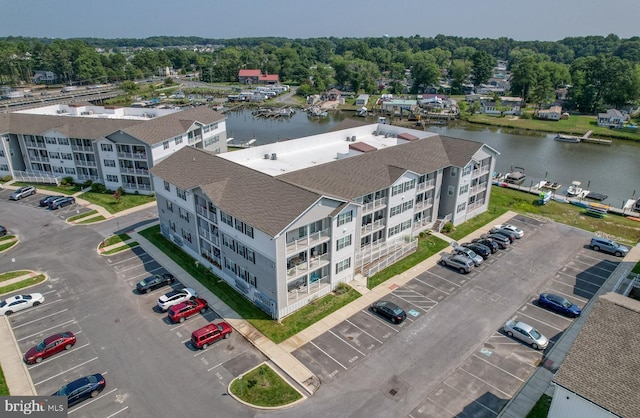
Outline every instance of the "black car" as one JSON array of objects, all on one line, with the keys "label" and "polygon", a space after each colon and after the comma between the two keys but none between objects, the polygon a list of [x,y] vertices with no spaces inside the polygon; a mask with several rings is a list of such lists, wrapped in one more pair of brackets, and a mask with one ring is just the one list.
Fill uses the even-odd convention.
[{"label": "black car", "polygon": [[505,249],[510,243],[510,239],[506,236],[501,234],[496,234],[490,233],[492,234],[487,235],[487,237],[497,243],[501,248],[501,249]]},{"label": "black car", "polygon": [[517,238],[516,234],[506,229],[498,228],[492,228],[490,231],[491,234],[498,234],[506,236],[509,240],[512,244]]},{"label": "black car", "polygon": [[53,195],[51,196],[46,196],[39,201],[39,206],[41,207],[45,207],[49,206],[49,203],[61,198],[65,197],[61,195]]},{"label": "black car", "polygon": [[497,252],[500,248],[499,244],[492,240],[487,238],[478,238],[471,241],[474,243],[478,243],[483,245],[489,248],[492,254]]},{"label": "black car", "polygon": [[173,284],[176,278],[172,275],[167,273],[168,274],[163,274],[151,276],[140,281],[136,286],[137,290],[141,293],[148,293],[152,290],[165,286]]},{"label": "black car", "polygon": [[462,246],[472,250],[477,254],[481,256],[485,260],[489,257],[491,253],[491,249],[488,247],[482,244],[478,243],[464,243],[460,245]]},{"label": "black car", "polygon": [[389,320],[395,324],[400,323],[406,319],[406,313],[399,307],[393,303],[388,301],[381,300],[371,304],[371,311]]},{"label": "black car", "polygon": [[51,201],[50,201],[48,205],[50,210],[54,210],[63,207],[70,205],[74,203],[75,203],[75,198],[70,196],[66,196],[68,197],[62,197],[58,199]]},{"label": "black car", "polygon": [[88,376],[76,380],[64,386],[50,396],[66,396],[68,399],[68,408],[84,400],[97,397],[99,394],[106,386],[104,377],[100,374],[96,374]]},{"label": "black car", "polygon": [[7,235],[7,229],[5,227],[0,225],[0,237]]}]

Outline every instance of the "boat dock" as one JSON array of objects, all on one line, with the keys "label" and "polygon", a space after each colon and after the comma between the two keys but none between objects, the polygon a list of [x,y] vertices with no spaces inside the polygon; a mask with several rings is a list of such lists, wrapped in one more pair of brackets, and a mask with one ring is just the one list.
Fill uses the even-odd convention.
[{"label": "boat dock", "polygon": [[611,145],[613,141],[612,140],[604,139],[592,138],[591,135],[594,131],[590,130],[584,134],[582,137],[580,137],[581,142],[598,144],[607,145]]}]

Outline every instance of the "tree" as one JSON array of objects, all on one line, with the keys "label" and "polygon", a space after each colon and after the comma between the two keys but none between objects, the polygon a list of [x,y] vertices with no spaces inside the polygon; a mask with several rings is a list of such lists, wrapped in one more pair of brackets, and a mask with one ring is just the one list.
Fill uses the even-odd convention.
[{"label": "tree", "polygon": [[420,92],[425,87],[432,85],[437,84],[440,76],[440,70],[433,56],[427,52],[419,52],[414,55],[414,59],[411,68],[411,73],[413,80],[412,92]]},{"label": "tree", "polygon": [[491,76],[495,65],[495,59],[489,54],[483,50],[479,50],[473,55],[472,60],[472,77],[474,85],[477,86],[483,83],[486,83]]},{"label": "tree", "polygon": [[451,66],[450,71],[450,75],[452,82],[452,88],[454,93],[458,94],[462,93],[463,89],[462,88],[467,81],[471,73],[472,65],[470,61],[460,60],[454,60]]}]

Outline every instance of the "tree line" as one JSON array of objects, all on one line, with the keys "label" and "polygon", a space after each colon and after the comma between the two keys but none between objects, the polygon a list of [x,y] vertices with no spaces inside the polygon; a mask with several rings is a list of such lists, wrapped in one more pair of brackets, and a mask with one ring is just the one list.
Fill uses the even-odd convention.
[{"label": "tree line", "polygon": [[541,106],[554,101],[556,88],[569,86],[569,108],[591,114],[606,105],[619,107],[637,101],[640,96],[640,37],[622,39],[614,35],[565,38],[559,41],[518,41],[508,38],[489,39],[467,38],[438,35],[431,38],[417,35],[410,37],[344,38],[313,38],[307,39],[265,38],[211,39],[196,37],[154,37],[143,39],[46,39],[15,37],[0,38],[0,84],[13,85],[30,82],[36,70],[53,71],[65,84],[87,84],[141,79],[158,74],[160,68],[171,67],[184,73],[198,72],[204,82],[235,82],[241,68],[254,68],[266,73],[278,74],[283,82],[299,85],[300,94],[318,93],[334,85],[368,93],[377,93],[383,87],[390,93],[419,92],[430,86],[440,86],[442,81],[449,86],[447,93],[458,94],[463,92],[463,86],[470,82],[477,86],[488,81],[498,60],[506,61],[512,74],[510,94]]}]

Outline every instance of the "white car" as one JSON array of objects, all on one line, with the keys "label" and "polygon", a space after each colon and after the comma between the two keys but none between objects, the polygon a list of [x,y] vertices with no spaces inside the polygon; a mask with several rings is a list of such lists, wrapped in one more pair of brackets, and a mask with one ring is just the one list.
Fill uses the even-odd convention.
[{"label": "white car", "polygon": [[44,296],[39,293],[35,293],[31,294],[17,295],[8,298],[0,302],[0,315],[9,315],[15,312],[34,306],[36,306],[44,302]]},{"label": "white car", "polygon": [[158,306],[163,312],[168,310],[172,306],[190,299],[197,296],[195,290],[188,288],[182,288],[184,289],[170,291],[159,298],[157,304]]},{"label": "white car", "polygon": [[494,228],[499,229],[504,229],[510,231],[514,233],[518,239],[522,238],[524,235],[524,231],[518,227],[514,225],[510,224],[499,224],[494,227]]},{"label": "white car", "polygon": [[535,349],[539,349],[544,350],[548,344],[548,339],[537,330],[531,326],[525,323],[513,320],[509,320],[505,323],[504,330],[509,337],[513,337],[527,343]]}]

